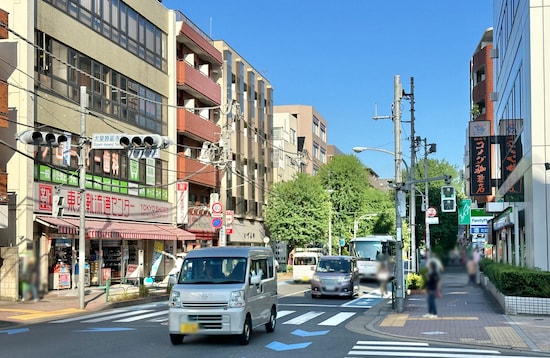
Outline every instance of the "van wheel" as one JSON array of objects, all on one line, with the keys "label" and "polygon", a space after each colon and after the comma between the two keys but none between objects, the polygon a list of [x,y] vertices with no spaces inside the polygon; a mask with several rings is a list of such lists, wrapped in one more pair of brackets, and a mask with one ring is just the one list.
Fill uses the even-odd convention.
[{"label": "van wheel", "polygon": [[184,335],[178,334],[170,334],[170,340],[173,345],[179,345],[183,343]]},{"label": "van wheel", "polygon": [[268,333],[274,332],[276,324],[276,320],[277,312],[275,307],[272,307],[270,315],[269,321],[265,326]]},{"label": "van wheel", "polygon": [[250,341],[251,331],[252,327],[251,326],[251,321],[250,316],[247,316],[244,323],[243,330],[239,337],[240,344],[243,345],[248,345]]}]

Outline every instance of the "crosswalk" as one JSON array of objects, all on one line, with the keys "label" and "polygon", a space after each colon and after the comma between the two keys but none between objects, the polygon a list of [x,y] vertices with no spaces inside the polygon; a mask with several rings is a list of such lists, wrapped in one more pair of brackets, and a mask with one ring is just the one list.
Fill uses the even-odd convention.
[{"label": "crosswalk", "polygon": [[[117,323],[127,323],[140,321],[161,323],[168,320],[168,309],[143,308],[141,309],[125,309],[116,309],[80,316],[55,320],[48,322],[54,324],[60,324],[73,322],[88,323],[112,322]],[[299,312],[292,310],[279,310],[277,316],[278,324],[299,326],[309,323],[320,326],[328,326],[335,327],[351,319],[357,313],[352,311],[346,312],[329,312],[319,311]]]},{"label": "crosswalk", "polygon": [[501,358],[526,358],[526,356],[520,356],[516,355],[512,356],[504,355],[499,350],[486,349],[464,348],[454,347],[450,348],[433,346],[428,343],[400,341],[369,341],[359,340],[347,354],[346,358],[369,357],[418,357],[429,358],[433,357],[444,358],[485,358],[493,356]]}]

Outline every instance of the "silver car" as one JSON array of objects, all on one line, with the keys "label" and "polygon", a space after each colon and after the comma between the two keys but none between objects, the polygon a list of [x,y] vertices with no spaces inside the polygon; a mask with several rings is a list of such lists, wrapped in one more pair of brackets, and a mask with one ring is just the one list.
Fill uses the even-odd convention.
[{"label": "silver car", "polygon": [[353,297],[358,295],[360,282],[356,259],[351,256],[321,256],[317,265],[311,281],[311,297],[316,298],[322,296],[326,296]]}]

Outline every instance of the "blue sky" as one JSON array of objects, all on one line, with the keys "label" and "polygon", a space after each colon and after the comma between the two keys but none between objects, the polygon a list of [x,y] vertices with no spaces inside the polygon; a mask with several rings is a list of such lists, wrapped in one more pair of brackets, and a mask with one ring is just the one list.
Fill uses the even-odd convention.
[{"label": "blue sky", "polygon": [[[198,1],[164,0],[162,4],[168,8],[178,9],[214,40],[224,40],[260,72],[274,87],[274,105],[300,104],[313,106],[328,121],[328,142],[338,147],[343,153],[351,154],[353,146],[363,146],[394,150],[393,122],[388,119],[376,121],[372,119],[376,107],[378,115],[390,115],[393,98],[394,75],[400,75],[404,90],[410,93],[410,78],[415,77],[415,134],[437,145],[437,153],[431,154],[430,158],[443,159],[462,170],[463,158],[470,104],[469,89],[469,61],[485,30],[492,26],[493,0],[291,0],[262,1],[246,0],[222,0]],[[365,151],[357,156],[383,178],[394,177],[394,164],[391,155],[372,151]],[[402,123],[402,145],[404,160],[410,163],[410,123]],[[403,101],[402,120],[410,120],[409,101]]]}]

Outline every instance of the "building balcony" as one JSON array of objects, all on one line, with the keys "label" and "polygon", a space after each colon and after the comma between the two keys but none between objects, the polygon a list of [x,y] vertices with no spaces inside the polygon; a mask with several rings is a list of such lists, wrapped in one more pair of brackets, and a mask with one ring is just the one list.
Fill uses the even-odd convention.
[{"label": "building balcony", "polygon": [[177,65],[177,76],[176,78],[178,87],[190,93],[195,97],[218,106],[221,102],[221,88],[217,83],[183,60],[178,60]]},{"label": "building balcony", "polygon": [[483,80],[478,83],[473,87],[472,99],[475,103],[483,99],[488,99],[490,95],[491,94],[487,92],[487,80]]},{"label": "building balcony", "polygon": [[8,200],[7,184],[8,176],[7,172],[4,170],[0,169],[0,204],[7,204]]},{"label": "building balcony", "polygon": [[217,177],[219,170],[215,167],[211,165],[206,165],[201,163],[197,160],[186,156],[182,153],[178,153],[177,166],[177,179],[179,180],[183,179],[189,182],[213,188],[217,187]]},{"label": "building balcony", "polygon": [[205,141],[214,142],[219,141],[221,130],[215,123],[183,108],[177,108],[177,130],[179,133],[183,133],[200,141]]},{"label": "building balcony", "polygon": [[6,82],[0,80],[0,127],[4,127],[7,128],[8,126],[8,86]]}]

